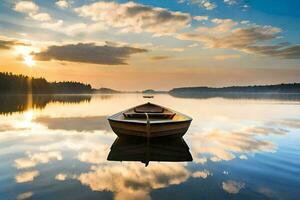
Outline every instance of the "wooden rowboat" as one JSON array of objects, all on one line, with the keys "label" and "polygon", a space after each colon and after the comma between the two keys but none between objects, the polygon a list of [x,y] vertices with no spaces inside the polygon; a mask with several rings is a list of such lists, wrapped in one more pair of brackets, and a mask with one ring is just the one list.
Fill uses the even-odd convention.
[{"label": "wooden rowboat", "polygon": [[108,118],[108,120],[112,129],[119,137],[126,136],[153,137],[167,136],[174,135],[182,137],[187,131],[190,125],[192,118],[173,110],[155,104],[149,103],[145,103],[147,104],[140,105],[118,113],[113,115]]},{"label": "wooden rowboat", "polygon": [[192,157],[189,151],[189,148],[183,138],[179,137],[175,137],[171,136],[172,137],[155,138],[127,137],[117,138],[111,147],[111,150],[108,156],[107,160],[112,161],[139,161],[143,163],[147,166],[150,161],[167,162],[178,162],[193,161]]}]

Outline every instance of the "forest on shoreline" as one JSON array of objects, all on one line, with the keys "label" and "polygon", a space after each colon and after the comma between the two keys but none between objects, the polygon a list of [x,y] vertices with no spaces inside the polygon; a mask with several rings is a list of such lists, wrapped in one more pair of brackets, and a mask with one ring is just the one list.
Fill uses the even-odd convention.
[{"label": "forest on shoreline", "polygon": [[169,93],[174,94],[181,94],[200,93],[198,94],[205,93],[300,93],[300,83],[286,83],[284,84],[268,85],[264,85],[244,86],[238,86],[222,87],[218,88],[210,87],[187,87],[175,88],[169,91]]},{"label": "forest on shoreline", "polygon": [[59,82],[49,82],[43,78],[35,78],[22,75],[17,75],[10,73],[4,72],[0,72],[0,92],[5,94],[9,93],[18,94],[24,94],[28,93],[41,94],[54,94],[85,93],[92,93],[93,90],[90,84],[86,84],[78,82],[69,81]]},{"label": "forest on shoreline", "polygon": [[[5,72],[0,72],[0,94],[24,94],[28,93],[39,94],[80,94],[103,93],[107,94],[118,93],[127,93],[107,88],[103,88],[95,89],[89,84],[82,83],[73,81],[53,82],[49,82],[44,78],[36,78],[30,77],[23,75],[16,75],[11,73]],[[284,94],[291,93],[300,94],[300,83],[284,83],[286,84],[266,85],[242,86],[218,87],[220,88],[206,87],[187,87],[175,88],[169,91],[158,91],[150,89],[135,93],[168,93],[174,96],[183,96],[198,95],[202,96],[203,94],[207,95],[224,94],[239,94],[244,93],[248,94],[255,93],[271,93]]]}]

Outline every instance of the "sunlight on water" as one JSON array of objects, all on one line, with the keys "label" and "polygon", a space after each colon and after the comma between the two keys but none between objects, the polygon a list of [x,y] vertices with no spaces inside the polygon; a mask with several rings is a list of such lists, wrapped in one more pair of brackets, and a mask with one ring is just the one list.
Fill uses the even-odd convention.
[{"label": "sunlight on water", "polygon": [[22,128],[32,128],[33,125],[32,121],[34,116],[34,111],[30,110],[26,111],[23,114],[23,121],[19,121],[17,124],[17,127]]},{"label": "sunlight on water", "polygon": [[[32,97],[32,108],[27,109],[27,97],[2,97],[0,111],[0,185],[0,199],[38,199],[42,197],[46,199],[53,199],[51,195],[54,191],[57,199],[168,199],[171,193],[174,199],[230,199],[234,197],[242,199],[294,199],[300,194],[296,186],[300,184],[300,165],[298,161],[300,154],[299,137],[300,117],[300,101],[268,100],[226,99],[219,98],[199,99],[177,98],[167,95],[156,95],[151,102],[163,105],[191,116],[193,121],[189,130],[184,137],[193,158],[193,162],[151,162],[147,168],[142,162],[116,161],[107,161],[112,145],[117,137],[111,130],[106,117],[127,108],[146,102],[140,94],[121,94],[119,95],[88,95],[46,96]],[[144,150],[144,146],[115,142],[114,150],[126,154],[122,149],[137,148],[137,153]],[[157,143],[160,153],[169,148],[185,154],[179,142],[173,144],[169,143]],[[119,160],[118,156],[111,154],[114,159]],[[13,98],[19,101],[9,101]]]}]

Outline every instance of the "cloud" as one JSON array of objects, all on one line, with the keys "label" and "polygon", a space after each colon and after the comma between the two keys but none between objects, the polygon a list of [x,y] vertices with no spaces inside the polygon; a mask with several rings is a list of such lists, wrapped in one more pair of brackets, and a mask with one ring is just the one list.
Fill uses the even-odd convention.
[{"label": "cloud", "polygon": [[62,160],[62,156],[61,152],[57,151],[49,151],[51,152],[47,152],[33,153],[27,152],[27,157],[21,158],[19,158],[15,160],[15,164],[16,168],[21,169],[26,168],[30,168],[35,166],[41,163],[45,164],[53,160]]},{"label": "cloud", "polygon": [[36,13],[39,9],[38,4],[37,6],[34,2],[30,1],[19,1],[19,2],[15,4],[14,10],[20,12],[29,14],[30,13]]},{"label": "cloud", "polygon": [[15,176],[15,181],[18,183],[30,182],[34,180],[35,177],[39,176],[39,172],[36,170],[32,171],[30,171],[21,173]]},{"label": "cloud", "polygon": [[231,29],[237,25],[237,23],[230,19],[221,19],[215,18],[210,21],[216,25],[212,27],[199,27],[195,30],[199,33],[206,33],[204,34],[215,36],[229,32]]},{"label": "cloud", "polygon": [[29,45],[22,42],[15,40],[9,40],[3,39],[3,41],[0,37],[0,50],[2,49],[7,50],[5,49],[10,49],[16,45],[27,46]]},{"label": "cloud", "polygon": [[239,23],[243,24],[249,24],[251,22],[248,20],[244,20]]},{"label": "cloud", "polygon": [[164,60],[170,58],[169,56],[153,56],[149,58],[152,60]]},{"label": "cloud", "polygon": [[49,29],[54,31],[58,31],[58,32],[62,30],[64,30],[63,24],[63,20],[56,20],[58,21],[54,21],[41,23],[41,27],[47,29]]},{"label": "cloud", "polygon": [[41,22],[50,21],[52,20],[51,16],[47,13],[38,13],[34,14],[29,14],[29,16],[33,19],[37,21],[43,21]]},{"label": "cloud", "polygon": [[68,35],[69,36],[82,36],[80,37],[87,36],[87,34],[89,34],[101,31],[107,30],[107,26],[103,23],[102,22],[90,23],[82,23],[82,22],[71,24],[67,24],[62,20],[55,20],[57,21],[52,21],[44,22],[40,24],[41,27],[53,31]]},{"label": "cloud", "polygon": [[60,0],[55,3],[59,8],[64,9],[69,7],[70,5],[68,1],[64,0]]},{"label": "cloud", "polygon": [[208,16],[194,16],[193,19],[197,21],[203,21],[208,20]]},{"label": "cloud", "polygon": [[12,41],[0,40],[0,49],[9,49],[13,46],[14,46],[16,42],[14,41]]},{"label": "cloud", "polygon": [[28,15],[31,19],[38,21],[42,21],[42,22],[46,21],[50,21],[52,20],[51,16],[47,13],[39,13],[39,6],[33,2],[31,1],[19,1],[19,2],[15,4],[14,10],[18,12],[24,13]]},{"label": "cloud", "polygon": [[182,52],[186,50],[183,48],[171,48],[169,49],[165,49],[168,51],[178,52]]},{"label": "cloud", "polygon": [[92,4],[83,6],[75,9],[76,12],[81,16],[90,18],[94,21],[99,21],[104,22],[108,25],[112,27],[120,28],[122,32],[133,32],[137,33],[146,32],[152,33],[158,36],[161,35],[168,35],[176,32],[179,30],[188,26],[191,20],[191,16],[189,14],[180,12],[173,12],[163,8],[153,7],[145,5],[132,2],[125,3],[121,4],[114,2],[97,2]]},{"label": "cloud", "polygon": [[217,60],[222,61],[230,59],[239,58],[240,58],[240,55],[236,54],[226,54],[224,55],[220,55],[214,56],[214,59]]},{"label": "cloud", "polygon": [[61,29],[63,24],[63,20],[53,20],[51,16],[48,13],[44,12],[39,12],[39,6],[33,2],[31,1],[18,1],[20,2],[16,3],[14,9],[15,11],[27,14],[28,17],[36,21],[43,22],[39,25],[43,28],[51,29],[52,30],[56,30],[56,31]]},{"label": "cloud", "polygon": [[240,51],[252,54],[257,54],[287,59],[300,59],[300,45],[291,45],[284,43],[273,45],[264,45],[263,42],[269,42],[276,38],[281,31],[281,29],[275,27],[269,26],[264,26],[254,25],[250,27],[234,28],[239,24],[229,19],[213,19],[212,22],[216,25],[211,27],[201,27],[197,28],[194,32],[178,34],[176,38],[183,40],[197,41],[202,43],[208,48],[216,48],[231,49]]},{"label": "cloud", "polygon": [[242,7],[242,11],[247,11],[248,10],[250,6],[246,4],[245,3]]},{"label": "cloud", "polygon": [[286,45],[263,45],[259,46],[250,46],[245,49],[245,51],[252,53],[255,53],[269,56],[274,57],[278,57],[284,59],[300,59],[300,45],[293,45],[286,47],[284,46]]},{"label": "cloud", "polygon": [[242,160],[247,160],[249,158],[245,155],[241,155],[238,157]]},{"label": "cloud", "polygon": [[200,45],[198,43],[194,43],[190,45],[187,47],[193,48],[194,47],[198,47]]},{"label": "cloud", "polygon": [[178,3],[182,3],[187,2],[191,4],[195,4],[207,10],[212,10],[216,8],[218,6],[215,3],[210,0],[182,0]]},{"label": "cloud", "polygon": [[222,182],[222,187],[224,191],[229,192],[227,193],[235,194],[239,193],[240,190],[245,187],[245,183],[233,181],[231,180],[229,180],[225,182]]},{"label": "cloud", "polygon": [[31,192],[26,192],[18,195],[16,198],[16,200],[23,200],[31,198],[33,196],[33,192],[29,191]]},{"label": "cloud", "polygon": [[109,65],[124,65],[128,64],[124,61],[127,59],[133,54],[147,52],[146,49],[137,48],[125,46],[120,47],[104,45],[105,46],[99,46],[93,43],[80,43],[76,44],[71,44],[60,46],[49,46],[47,50],[34,54],[35,59],[44,61],[53,60],[76,62]]},{"label": "cloud", "polygon": [[[36,4],[30,1],[22,1],[18,3],[15,6],[14,10],[20,12],[27,14],[28,18],[40,22],[39,27],[53,31],[65,34],[69,36],[76,36],[80,34],[82,37],[84,33],[85,34],[93,33],[99,31],[106,30],[107,28],[104,23],[99,22],[95,23],[85,23],[81,22],[70,24],[64,22],[63,20],[59,19],[57,20],[52,18],[49,13],[43,12],[39,12],[39,6]],[[67,3],[69,7],[71,2],[65,1],[57,1],[56,4],[62,6],[62,9]]]},{"label": "cloud", "polygon": [[107,27],[104,23],[100,22],[96,22],[98,23],[85,24],[87,23],[78,23],[67,26],[62,29],[62,32],[68,35],[74,35],[83,34],[94,33],[100,31],[106,30],[107,28]]},{"label": "cloud", "polygon": [[275,125],[279,125],[284,126],[290,128],[300,129],[300,119],[296,119],[296,118],[294,119],[285,119],[272,122],[269,124]]},{"label": "cloud", "polygon": [[226,4],[231,5],[237,4],[237,1],[235,0],[224,0],[225,5]]},{"label": "cloud", "polygon": [[[215,3],[214,3],[209,0],[201,0],[200,4],[201,6],[202,7],[206,9],[207,10],[212,10],[216,8],[217,7]],[[193,0],[191,1],[196,1],[196,2],[200,0]]]}]

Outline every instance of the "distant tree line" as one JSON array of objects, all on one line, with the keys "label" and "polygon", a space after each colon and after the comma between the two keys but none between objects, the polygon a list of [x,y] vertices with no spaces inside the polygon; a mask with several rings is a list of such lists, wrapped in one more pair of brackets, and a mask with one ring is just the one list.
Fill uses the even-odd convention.
[{"label": "distant tree line", "polygon": [[66,94],[88,93],[94,92],[90,84],[85,84],[78,82],[73,82],[69,81],[65,82],[49,82],[43,78],[34,78],[22,75],[15,75],[11,73],[4,72],[0,72],[0,93],[4,94],[8,93],[21,94],[29,93],[27,92],[38,94],[52,94],[57,93],[62,94],[62,93]]},{"label": "distant tree line", "polygon": [[173,94],[177,94],[182,93],[180,94],[197,93],[300,93],[300,83],[292,83],[288,84],[267,85],[256,86],[258,85],[250,86],[241,86],[223,87],[219,88],[207,87],[189,87],[175,88],[169,91],[169,93]]}]

